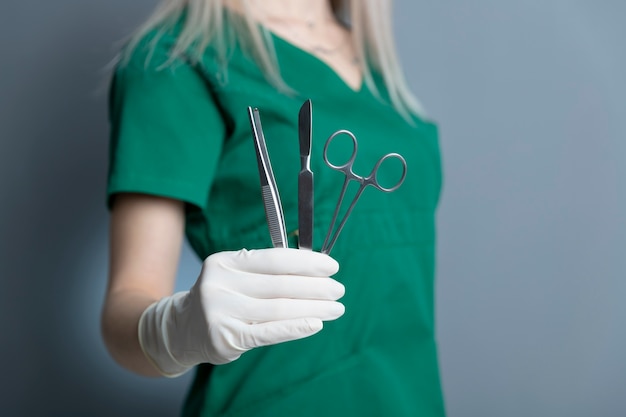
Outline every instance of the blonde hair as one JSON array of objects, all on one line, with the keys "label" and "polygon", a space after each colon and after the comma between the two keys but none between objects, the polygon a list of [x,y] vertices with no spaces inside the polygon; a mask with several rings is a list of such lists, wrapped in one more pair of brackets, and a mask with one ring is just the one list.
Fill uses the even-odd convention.
[{"label": "blonde hair", "polygon": [[[410,90],[400,66],[394,42],[391,24],[391,0],[330,0],[331,7],[338,20],[350,27],[358,61],[362,71],[365,83],[376,95],[380,96],[372,75],[372,69],[380,74],[388,92],[391,103],[402,116],[411,121],[411,114],[426,117],[423,107]],[[170,53],[172,58],[185,56],[198,63],[209,44],[216,48],[217,56],[223,63],[227,63],[230,44],[225,28],[224,13],[227,0],[164,0],[147,20],[132,36],[126,50],[128,56],[146,34],[156,29],[162,33],[185,17],[175,45]],[[248,0],[240,0],[244,12],[242,22],[233,21],[234,34],[244,47],[253,57],[270,83],[282,91],[291,91],[282,78],[270,34],[254,21],[250,16]]]}]

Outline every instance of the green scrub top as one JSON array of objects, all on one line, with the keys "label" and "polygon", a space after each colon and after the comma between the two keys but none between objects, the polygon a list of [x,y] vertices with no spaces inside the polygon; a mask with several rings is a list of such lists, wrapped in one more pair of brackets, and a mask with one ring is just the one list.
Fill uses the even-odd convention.
[{"label": "green scrub top", "polygon": [[[272,247],[261,196],[260,181],[246,106],[258,106],[293,248],[297,246],[297,178],[300,167],[297,127],[298,111],[306,98],[313,101],[313,143],[311,166],[315,176],[315,214],[314,249],[319,250],[329,226],[344,176],[326,166],[322,156],[325,140],[338,129],[349,129],[360,142],[354,171],[367,176],[381,155],[395,151],[405,157],[409,169],[404,184],[390,195],[369,187],[362,195],[331,253],[341,266],[335,278],[346,286],[344,317],[327,323],[321,332],[309,338],[251,350],[232,363],[218,366],[199,365],[183,411],[183,416],[386,416],[439,417],[444,415],[434,328],[435,212],[441,188],[441,168],[436,126],[417,117],[409,124],[387,101],[379,99],[365,83],[355,92],[325,62],[272,34],[284,81],[298,93],[291,95],[278,93],[251,58],[235,48],[226,71],[219,65],[210,47],[197,65],[178,60],[163,67],[175,39],[175,32],[160,37],[148,61],[149,38],[136,49],[128,64],[117,67],[110,98],[111,144],[108,189],[108,204],[117,193],[134,192],[161,196],[186,201],[186,237],[201,260],[217,251]],[[351,141],[340,137],[328,152],[336,164],[348,159]],[[391,185],[399,176],[400,169],[392,163],[378,175],[381,182]]]}]

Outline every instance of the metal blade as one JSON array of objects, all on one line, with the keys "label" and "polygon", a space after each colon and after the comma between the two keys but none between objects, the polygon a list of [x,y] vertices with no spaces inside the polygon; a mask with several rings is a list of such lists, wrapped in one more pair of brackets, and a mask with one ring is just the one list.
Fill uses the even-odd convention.
[{"label": "metal blade", "polygon": [[300,151],[301,168],[298,179],[298,211],[299,233],[299,249],[305,249],[312,250],[313,246],[313,214],[314,192],[314,181],[313,174],[310,168],[310,158],[312,142],[312,112],[311,101],[307,100],[300,109],[298,122]]},{"label": "metal blade", "polygon": [[253,133],[258,166],[262,190],[262,195],[271,239],[274,247],[288,247],[287,237],[282,206],[273,173],[263,133],[258,109],[247,108]]}]

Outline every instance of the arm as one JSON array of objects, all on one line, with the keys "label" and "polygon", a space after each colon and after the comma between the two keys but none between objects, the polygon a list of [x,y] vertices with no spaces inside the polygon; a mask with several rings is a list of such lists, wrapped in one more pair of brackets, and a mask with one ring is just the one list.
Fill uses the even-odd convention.
[{"label": "arm", "polygon": [[111,258],[109,284],[102,314],[102,330],[105,343],[113,358],[124,367],[142,375],[163,375],[174,377],[201,363],[221,364],[231,362],[252,348],[303,338],[320,331],[324,320],[334,320],[343,314],[344,306],[336,301],[343,295],[344,287],[330,277],[338,270],[338,264],[332,258],[318,253],[280,248],[219,252],[206,258],[195,284],[188,290],[172,294],[184,228],[184,202],[202,207],[206,204],[227,133],[221,110],[214,102],[206,80],[197,69],[185,62],[162,71],[160,67],[169,60],[169,42],[162,41],[150,54],[150,65],[146,67],[146,48],[138,47],[129,64],[118,66],[111,91],[111,159],[107,194],[114,197],[111,222]]},{"label": "arm", "polygon": [[112,357],[122,366],[138,374],[148,376],[161,376],[159,372],[146,358],[139,345],[137,329],[140,316],[147,307],[159,299],[172,295],[184,232],[184,204],[180,201],[140,194],[129,194],[123,193],[117,195],[111,212],[110,229],[110,266],[108,286],[101,319],[102,332],[105,343]]},{"label": "arm", "polygon": [[344,313],[343,305],[335,301],[343,296],[344,286],[329,277],[337,271],[338,265],[332,258],[316,252],[277,248],[248,251],[220,252],[206,258],[197,281],[190,290],[172,294],[183,234],[184,218],[183,202],[170,199],[122,193],[117,195],[111,220],[111,260],[109,284],[102,316],[102,326],[105,343],[114,359],[127,369],[145,376],[178,376],[200,363],[224,364],[237,359],[246,351],[256,347],[275,344],[310,336],[321,330],[323,321],[336,319]]}]

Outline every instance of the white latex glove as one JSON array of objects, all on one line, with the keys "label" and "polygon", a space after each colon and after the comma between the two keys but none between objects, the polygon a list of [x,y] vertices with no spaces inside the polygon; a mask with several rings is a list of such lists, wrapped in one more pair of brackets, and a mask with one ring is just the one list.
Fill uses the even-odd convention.
[{"label": "white latex glove", "polygon": [[329,277],[338,271],[338,263],[330,257],[317,252],[294,249],[273,248],[258,250],[216,253],[205,260],[199,278],[190,291],[176,293],[149,306],[140,317],[138,329],[139,341],[144,352],[164,376],[178,376],[199,363],[223,364],[233,361],[252,348],[294,340],[313,335],[322,329],[324,321],[338,319],[344,312],[344,306],[336,301],[344,295],[344,285]]}]

